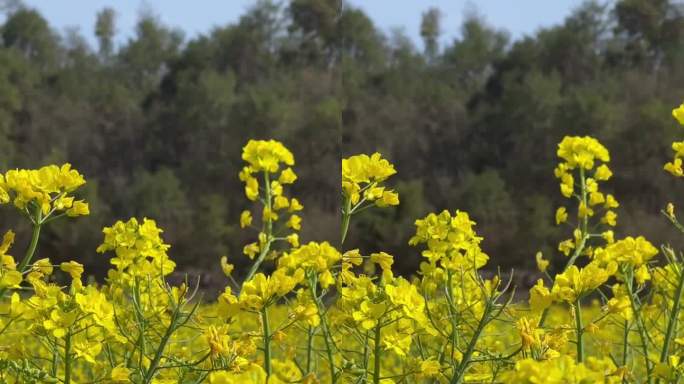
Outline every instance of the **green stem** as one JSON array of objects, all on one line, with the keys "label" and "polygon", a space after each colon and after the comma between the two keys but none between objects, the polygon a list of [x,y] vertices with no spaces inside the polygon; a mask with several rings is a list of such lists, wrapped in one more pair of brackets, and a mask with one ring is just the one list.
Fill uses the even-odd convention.
[{"label": "green stem", "polygon": [[64,380],[64,384],[70,384],[71,376],[71,350],[70,352],[71,346],[71,330],[69,329],[66,335],[65,342],[65,346],[64,348],[65,352],[64,361],[65,367]]},{"label": "green stem", "polygon": [[328,326],[326,317],[323,315],[319,315],[321,318],[321,324],[324,336],[324,340],[326,348],[326,351],[329,363],[329,367],[331,376],[331,381],[333,384],[336,383],[337,379],[336,371],[333,358],[332,346],[331,337]]},{"label": "green stem", "polygon": [[[575,304],[575,310],[577,341],[577,361],[581,363],[584,361],[584,343],[583,336],[584,332],[581,315],[582,315],[581,303],[579,297]],[[581,229],[581,238],[580,243],[577,247],[577,251],[574,256],[575,260],[582,252],[588,236],[588,216],[586,215],[582,218]],[[585,172],[584,168],[580,168],[581,188],[581,195],[583,204],[586,210],[589,208],[588,203],[587,193]],[[570,261],[574,264],[574,259]]]},{"label": "green stem", "polygon": [[270,250],[271,240],[268,240],[264,247],[251,267],[244,281],[248,281],[252,279],[265,259],[266,256]]},{"label": "green stem", "polygon": [[547,308],[544,309],[540,317],[540,319],[537,326],[539,328],[543,327],[548,316],[549,310],[550,310],[548,306]]},{"label": "green stem", "polygon": [[[588,210],[588,203],[587,194],[586,181],[585,172],[584,168],[580,168],[581,188],[581,195],[584,205]],[[586,236],[588,227],[588,216],[585,215],[582,219],[582,234],[583,238]]]},{"label": "green stem", "polygon": [[633,278],[630,271],[630,275],[625,279],[628,290],[628,294],[632,308],[633,313],[635,318],[635,322],[642,345],[642,352],[644,357],[644,361],[647,374],[647,382],[652,384],[652,366],[651,366],[648,354],[648,340],[647,336],[645,332],[645,328],[639,312],[641,308],[637,308],[634,296],[633,287]]},{"label": "green stem", "polygon": [[57,377],[58,368],[57,363],[58,365],[58,357],[59,353],[56,342],[52,349],[52,350],[51,373],[53,377]]},{"label": "green stem", "polygon": [[[139,348],[138,363],[138,367],[143,367],[143,359],[146,354],[146,349],[145,332],[146,328],[145,317],[143,311],[141,307],[140,284],[140,279],[136,278],[133,292],[134,298],[135,320],[136,320],[139,332],[138,338],[136,341],[137,347]],[[135,357],[133,352],[130,356],[131,359]]]},{"label": "green stem", "polygon": [[317,283],[315,273],[309,280],[310,289],[312,297],[317,308],[317,312],[320,319],[320,323],[325,343],[331,377],[331,382],[334,384],[337,380],[333,357],[333,348],[332,337],[327,323],[327,319],[325,315],[324,306],[321,300],[318,296],[316,290]]},{"label": "green stem", "polygon": [[376,384],[380,384],[381,355],[381,325],[379,318],[375,329],[375,333],[374,342],[375,342],[374,349],[374,362],[373,383]]},{"label": "green stem", "polygon": [[342,214],[341,240],[340,245],[342,245],[345,241],[350,223],[351,213],[351,198],[347,197],[345,200],[345,205]]},{"label": "green stem", "polygon": [[[38,223],[33,225],[33,229],[32,234],[31,241],[23,259],[20,263],[17,269],[23,273],[31,261],[36,251],[40,234],[41,228],[41,224]],[[40,212],[37,216],[40,217]]]},{"label": "green stem", "polygon": [[[272,213],[272,201],[270,181],[270,176],[268,172],[264,172],[265,193],[266,201],[266,208]],[[273,223],[270,217],[269,217],[266,223],[267,234],[270,238],[272,234],[272,225]]]},{"label": "green stem", "polygon": [[[629,353],[628,344],[631,325],[629,321],[625,320],[624,325],[623,341],[622,362],[622,367],[626,367],[628,359]],[[621,383],[626,384],[627,380],[626,374],[622,379]]]},{"label": "green stem", "polygon": [[[18,272],[24,273],[26,269],[33,257],[36,251],[40,235],[41,227],[42,213],[39,208],[36,207],[33,219],[34,222],[31,240],[24,257],[17,268]],[[0,297],[3,297],[5,292],[8,290],[4,287],[0,289]]]},{"label": "green stem", "polygon": [[458,327],[455,310],[456,310],[455,305],[453,299],[454,296],[453,291],[453,276],[451,271],[447,269],[447,282],[446,297],[448,305],[449,316],[452,328],[450,337],[451,347],[451,355],[453,356],[457,346],[458,340],[458,335],[457,331]]},{"label": "green stem", "polygon": [[309,325],[308,329],[307,356],[306,371],[307,374],[311,373],[312,358],[312,354],[314,345],[314,328],[310,326]]},{"label": "green stem", "polygon": [[575,303],[575,321],[577,341],[577,362],[581,364],[584,360],[584,347],[583,334],[584,332],[582,323],[581,310],[581,303],[579,297]]},{"label": "green stem", "polygon": [[[674,331],[676,328],[678,320],[678,316],[680,309],[680,302],[681,296],[684,290],[684,271],[680,271],[680,275],[679,280],[673,301],[673,306],[671,311],[665,336],[663,346],[660,357],[660,362],[665,363],[668,357],[670,344]],[[661,381],[658,378],[657,382]]]},{"label": "green stem", "polygon": [[452,384],[456,384],[461,383],[469,364],[479,338],[489,320],[489,316],[492,309],[490,302],[487,302],[485,309],[476,329],[469,343],[465,353],[463,355],[461,362],[457,368],[455,373],[450,382]]},{"label": "green stem", "polygon": [[264,367],[268,378],[270,377],[272,372],[271,363],[271,348],[270,344],[271,338],[269,322],[267,307],[264,307],[261,312],[262,324],[263,329],[264,349]]},{"label": "green stem", "polygon": [[366,330],[365,335],[363,353],[363,365],[364,371],[363,375],[362,380],[361,382],[366,383],[368,373],[369,361],[370,350],[369,347],[369,334]]},{"label": "green stem", "polygon": [[178,320],[178,308],[173,314],[171,319],[170,324],[162,338],[158,347],[155,354],[154,358],[149,367],[146,374],[144,379],[144,383],[147,384],[151,383],[159,365],[164,350],[170,339],[170,338],[176,329]]},{"label": "green stem", "polygon": [[[273,233],[272,231],[273,223],[270,216],[262,226],[263,231],[266,235],[266,243],[251,267],[244,281],[249,281],[256,273],[270,250],[270,247],[273,240]],[[268,172],[264,172],[265,196],[265,209],[272,213],[272,200],[270,182],[270,177]]]},{"label": "green stem", "polygon": [[622,364],[624,368],[627,365],[628,355],[628,345],[629,333],[631,325],[630,326],[629,321],[625,320],[624,324],[625,330],[624,328],[623,339],[623,359]]},{"label": "green stem", "polygon": [[[581,237],[580,242],[577,246],[575,251],[572,256],[569,260],[564,269],[564,271],[574,264],[576,260],[581,254],[584,249],[588,235],[588,216],[584,216],[580,224]],[[581,192],[581,199],[584,206],[588,208],[588,200],[587,193],[585,172],[583,168],[580,168]]]}]

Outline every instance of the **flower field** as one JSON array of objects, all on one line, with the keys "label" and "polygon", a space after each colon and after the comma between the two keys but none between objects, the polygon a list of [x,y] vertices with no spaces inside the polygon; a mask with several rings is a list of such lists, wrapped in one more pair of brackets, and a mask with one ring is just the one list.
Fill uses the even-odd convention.
[{"label": "flower field", "polygon": [[[297,179],[294,156],[281,142],[250,140],[243,149],[244,168],[239,172],[249,206],[239,217],[240,227],[253,233],[254,242],[244,245],[244,256],[252,260],[242,284],[235,280],[229,257],[219,259],[227,286],[214,303],[200,301],[195,280],[172,286],[165,279],[175,270],[160,228],[149,218],[123,220],[103,229],[103,240],[97,251],[112,264],[103,284],[83,282],[84,267],[76,260],[56,265],[39,254],[41,229],[55,221],[74,219],[89,213],[88,203],[76,197],[87,180],[68,164],[31,170],[11,170],[0,176],[0,202],[11,205],[32,224],[33,234],[29,245],[14,244],[14,232],[7,230],[0,245],[0,383],[384,383],[678,383],[684,370],[684,337],[681,300],[684,289],[684,264],[680,252],[666,245],[656,246],[638,234],[616,238],[618,197],[609,194],[611,175],[609,150],[592,137],[565,137],[558,145],[555,174],[567,203],[556,211],[555,224],[567,227],[568,239],[559,243],[557,255],[535,255],[542,278],[529,290],[529,301],[516,301],[516,287],[498,275],[486,280],[480,272],[489,262],[475,223],[464,210],[447,210],[416,219],[414,236],[407,240],[424,258],[413,276],[396,276],[392,269],[395,257],[380,250],[346,249],[345,241],[352,219],[367,209],[391,209],[400,204],[400,196],[390,185],[396,168],[378,153],[342,158],[340,238],[324,242],[300,242],[302,204],[288,192]],[[674,157],[663,169],[676,177],[683,177],[684,142],[674,142]],[[664,205],[663,218],[684,233],[673,204]],[[676,120],[684,126],[684,104],[672,112]],[[564,269],[551,268],[550,258],[563,258]]]}]

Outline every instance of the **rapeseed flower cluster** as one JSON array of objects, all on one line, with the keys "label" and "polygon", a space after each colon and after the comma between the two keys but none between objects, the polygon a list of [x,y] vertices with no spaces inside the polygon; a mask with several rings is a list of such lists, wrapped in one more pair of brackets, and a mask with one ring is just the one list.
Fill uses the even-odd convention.
[{"label": "rapeseed flower cluster", "polygon": [[351,216],[373,205],[381,207],[395,206],[399,204],[399,196],[397,192],[386,187],[384,183],[388,178],[396,173],[394,166],[377,152],[370,156],[363,154],[343,158],[341,163],[342,173],[342,225],[341,242],[345,241]]},{"label": "rapeseed flower cluster", "polygon": [[369,202],[374,202],[379,206],[399,205],[399,199],[397,193],[381,185],[385,180],[396,173],[394,166],[385,159],[378,153],[375,153],[370,156],[364,154],[352,156],[348,158],[342,159],[342,190],[345,197],[349,198],[352,204],[357,205],[362,198]]},{"label": "rapeseed flower cluster", "polygon": [[38,209],[41,216],[48,216],[54,213],[67,215],[73,217],[90,214],[88,204],[81,200],[77,200],[70,194],[85,183],[83,176],[71,167],[68,163],[61,166],[52,165],[43,167],[37,170],[29,170],[23,169],[11,170],[0,176],[0,203],[12,202],[19,209],[31,216],[34,207]]},{"label": "rapeseed flower cluster", "polygon": [[[676,177],[680,177],[684,176],[684,171],[682,167],[682,158],[684,158],[684,141],[672,142],[671,148],[674,152],[674,156],[672,161],[665,164],[664,169]],[[677,121],[680,125],[684,125],[684,103],[677,108],[672,111],[672,115]]]},{"label": "rapeseed flower cluster", "polygon": [[[293,183],[297,180],[297,176],[291,167],[294,163],[294,156],[282,143],[272,140],[250,140],[243,149],[242,159],[247,163],[239,174],[239,179],[245,183],[245,193],[248,199],[260,202],[260,227],[254,226],[254,215],[252,210],[244,210],[240,216],[240,228],[255,228],[258,232],[257,241],[247,244],[242,251],[251,259],[256,259],[247,276],[247,281],[251,278],[269,255],[272,260],[278,252],[274,245],[285,242],[296,248],[299,244],[299,236],[297,232],[301,229],[302,218],[295,212],[301,211],[303,207],[297,198],[288,198],[284,193],[284,187]],[[257,180],[260,175],[261,181]]]},{"label": "rapeseed flower cluster", "polygon": [[109,271],[109,279],[119,283],[124,281],[129,283],[133,282],[135,277],[158,276],[167,276],[175,270],[175,263],[168,257],[167,252],[170,246],[164,243],[160,236],[163,231],[157,227],[155,220],[144,218],[141,224],[136,218],[132,218],[126,222],[118,221],[112,226],[103,229],[104,241],[97,249],[98,253],[112,251],[116,254],[109,261],[116,268]]},{"label": "rapeseed flower cluster", "polygon": [[[68,165],[10,171],[0,177],[0,203],[11,203],[32,223],[32,237],[22,258],[17,256],[14,232],[7,230],[0,245],[0,383],[205,383],[304,383],[662,383],[679,381],[684,370],[684,332],[681,328],[684,263],[678,253],[667,245],[659,248],[640,235],[619,237],[615,197],[606,192],[611,175],[608,150],[594,137],[565,137],[559,145],[556,171],[562,196],[570,200],[549,220],[568,227],[570,237],[559,244],[558,255],[535,255],[540,277],[529,291],[528,302],[518,301],[510,276],[485,272],[489,258],[482,248],[485,240],[477,234],[475,221],[464,210],[445,210],[418,218],[409,244],[418,247],[422,260],[414,276],[395,275],[395,256],[383,251],[344,248],[352,217],[374,207],[387,209],[399,203],[398,194],[385,184],[397,170],[379,154],[352,156],[342,160],[342,231],[340,241],[300,242],[302,204],[285,189],[297,180],[293,154],[279,141],[250,140],[242,151],[245,164],[239,174],[252,207],[241,212],[238,223],[255,237],[243,250],[252,263],[245,276],[238,276],[228,256],[216,257],[227,284],[215,302],[203,302],[197,294],[197,282],[189,278],[172,286],[167,280],[176,268],[156,221],[147,218],[123,220],[103,229],[103,242],[96,250],[112,264],[102,285],[92,281],[78,259],[55,264],[39,250],[40,229],[62,216],[77,217],[88,213],[88,205],[75,197],[86,179]],[[662,212],[667,220],[684,233],[671,204]],[[681,155],[664,168],[677,176]],[[684,123],[684,106],[672,111],[676,119]]]}]

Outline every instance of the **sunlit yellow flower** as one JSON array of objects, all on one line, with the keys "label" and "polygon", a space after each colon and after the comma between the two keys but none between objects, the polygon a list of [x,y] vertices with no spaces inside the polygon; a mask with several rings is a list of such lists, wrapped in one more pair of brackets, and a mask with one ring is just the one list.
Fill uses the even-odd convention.
[{"label": "sunlit yellow flower", "polygon": [[539,279],[536,284],[530,290],[529,304],[531,309],[534,311],[539,311],[543,310],[547,308],[551,305],[553,301],[553,297],[551,293],[547,287],[545,287],[542,279]]},{"label": "sunlit yellow flower", "polygon": [[570,169],[578,167],[583,168],[588,170],[593,168],[596,160],[607,162],[611,159],[606,148],[595,139],[591,137],[568,137],[566,136],[558,146],[557,155],[565,161]]},{"label": "sunlit yellow flower", "polygon": [[565,207],[559,207],[556,211],[555,217],[556,223],[557,225],[563,223],[567,220],[568,216],[567,211]]},{"label": "sunlit yellow flower", "polygon": [[297,176],[292,169],[288,167],[284,170],[281,173],[278,180],[281,184],[291,184],[295,181],[297,180]]},{"label": "sunlit yellow flower", "polygon": [[70,261],[68,262],[64,262],[60,264],[60,269],[65,272],[66,272],[70,275],[72,279],[76,280],[80,279],[82,274],[84,271],[83,265],[74,261]]},{"label": "sunlit yellow flower", "polygon": [[352,315],[354,320],[359,323],[362,329],[369,330],[375,327],[379,318],[385,313],[386,307],[385,303],[372,303],[366,300],[362,301],[358,310],[354,311]]},{"label": "sunlit yellow flower", "polygon": [[241,213],[240,218],[240,227],[243,228],[250,226],[252,223],[252,216],[250,211],[246,210]]},{"label": "sunlit yellow flower", "polygon": [[548,267],[550,262],[547,260],[543,259],[543,255],[541,252],[537,252],[535,256],[536,263],[539,270],[542,273],[546,271]]},{"label": "sunlit yellow flower", "polygon": [[292,214],[286,224],[286,226],[295,230],[300,230],[301,228],[301,217],[295,214]]},{"label": "sunlit yellow flower", "polygon": [[231,275],[234,268],[234,265],[227,262],[227,256],[222,256],[220,260],[220,264],[223,272],[226,276],[230,276]]},{"label": "sunlit yellow flower", "polygon": [[111,372],[110,375],[111,380],[115,381],[116,382],[128,382],[130,378],[131,370],[122,365],[118,365],[120,366],[113,367]]},{"label": "sunlit yellow flower", "polygon": [[677,120],[680,125],[684,125],[684,104],[683,104],[678,107],[672,110],[672,116]]},{"label": "sunlit yellow flower", "polygon": [[399,204],[399,197],[396,192],[387,190],[379,184],[397,172],[393,165],[378,153],[375,153],[370,156],[365,154],[357,155],[342,159],[342,190],[346,198],[350,200],[352,204],[357,204],[360,199],[360,192],[363,188],[367,188],[364,197],[367,201],[374,202],[380,207]]},{"label": "sunlit yellow flower", "polygon": [[274,140],[250,140],[243,149],[242,158],[245,161],[256,171],[267,171],[273,173],[278,171],[281,162],[289,166],[294,165],[294,158],[291,152],[281,143]]},{"label": "sunlit yellow flower", "polygon": [[74,201],[72,206],[66,211],[66,214],[71,217],[84,216],[88,215],[90,214],[89,207],[88,203],[85,202],[81,200],[77,200],[79,201]]},{"label": "sunlit yellow flower", "polygon": [[581,269],[574,265],[570,266],[563,273],[556,275],[553,287],[551,292],[556,299],[573,303],[585,295],[593,291],[608,280],[608,278],[616,272],[617,266],[615,263],[604,268],[597,261],[593,261]]}]

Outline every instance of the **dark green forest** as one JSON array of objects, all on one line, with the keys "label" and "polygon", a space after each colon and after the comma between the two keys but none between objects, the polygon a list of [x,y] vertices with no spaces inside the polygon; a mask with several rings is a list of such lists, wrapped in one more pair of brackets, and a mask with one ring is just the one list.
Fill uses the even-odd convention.
[{"label": "dark green forest", "polygon": [[[156,218],[172,248],[170,254],[186,273],[214,270],[223,254],[238,266],[248,264],[240,250],[254,236],[239,229],[239,213],[249,205],[237,176],[242,165],[241,148],[249,138],[279,139],[295,153],[299,178],[293,193],[305,205],[302,240],[336,240],[339,235],[340,156],[379,151],[394,163],[399,173],[390,181],[400,194],[402,204],[396,209],[370,210],[356,217],[347,244],[371,252],[383,249],[396,255],[398,272],[415,268],[420,254],[407,245],[415,219],[430,211],[462,209],[471,213],[485,239],[483,247],[493,258],[492,266],[532,268],[536,250],[563,263],[554,245],[571,230],[554,226],[553,213],[562,200],[553,172],[556,162],[556,145],[564,135],[594,135],[610,149],[615,177],[607,184],[619,201],[617,236],[642,233],[656,244],[674,236],[659,212],[668,201],[683,204],[682,188],[661,169],[669,154],[669,143],[684,134],[669,114],[684,98],[684,7],[668,0],[628,0],[584,3],[562,23],[516,40],[475,13],[467,13],[460,36],[442,45],[440,10],[426,8],[421,25],[422,42],[415,42],[400,31],[382,32],[362,10],[335,0],[294,0],[287,2],[259,1],[235,22],[190,39],[150,13],[141,15],[132,39],[119,39],[116,12],[103,8],[92,29],[97,45],[78,32],[57,32],[39,12],[22,4],[6,8],[0,43],[0,168],[4,170],[70,161],[89,180],[83,196],[91,203],[90,217],[49,226],[39,253],[56,261],[76,259],[101,275],[108,265],[95,251],[103,226],[132,216]],[[21,245],[29,233],[11,209],[4,208],[1,227],[17,229]]]}]

